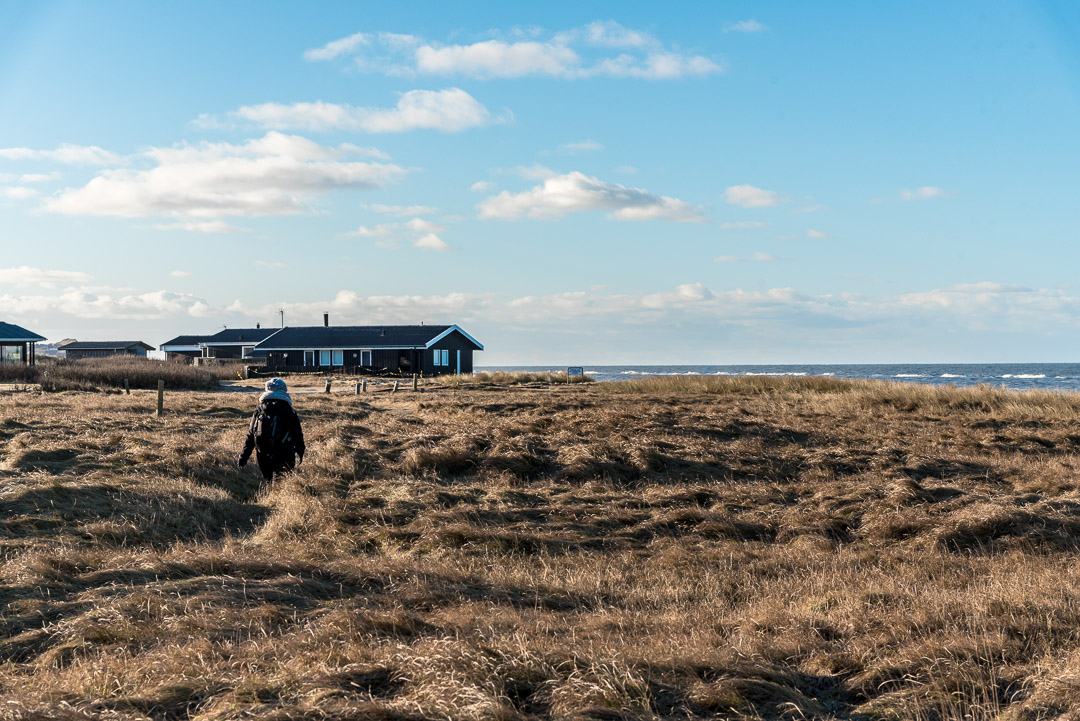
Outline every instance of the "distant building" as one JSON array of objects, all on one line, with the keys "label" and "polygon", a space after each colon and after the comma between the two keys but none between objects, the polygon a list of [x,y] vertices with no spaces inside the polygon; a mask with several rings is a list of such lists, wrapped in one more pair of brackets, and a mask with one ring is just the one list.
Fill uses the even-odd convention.
[{"label": "distant building", "polygon": [[60,346],[59,350],[69,359],[95,358],[117,356],[129,356],[146,357],[148,351],[154,350],[152,346],[140,341],[74,341]]},{"label": "distant building", "polygon": [[259,343],[279,332],[280,328],[272,328],[264,329],[260,327],[252,328],[225,329],[215,334],[204,337],[199,342],[202,357],[207,358],[230,359],[249,359],[254,357],[253,352]]},{"label": "distant building", "polygon": [[299,372],[328,371],[417,374],[425,376],[473,373],[473,352],[483,350],[483,346],[457,325],[330,326],[324,315],[324,325],[312,327],[286,327],[275,332],[253,348],[255,355],[265,354],[267,368],[271,370]]},{"label": "distant building", "polygon": [[35,346],[37,342],[45,341],[46,339],[19,326],[12,324],[0,322],[0,363],[17,363],[31,365],[35,364],[36,354]]},{"label": "distant building", "polygon": [[188,335],[182,335],[165,342],[159,346],[159,350],[165,352],[166,360],[185,359],[190,363],[191,359],[202,356],[203,350],[199,344],[210,336]]}]

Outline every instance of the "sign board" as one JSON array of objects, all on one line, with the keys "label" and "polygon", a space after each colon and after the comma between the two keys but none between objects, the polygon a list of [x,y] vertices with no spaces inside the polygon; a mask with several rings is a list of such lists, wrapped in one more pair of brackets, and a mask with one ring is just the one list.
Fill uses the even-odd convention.
[{"label": "sign board", "polygon": [[583,379],[584,375],[584,371],[582,367],[567,367],[567,382],[569,383],[573,377],[577,376]]}]

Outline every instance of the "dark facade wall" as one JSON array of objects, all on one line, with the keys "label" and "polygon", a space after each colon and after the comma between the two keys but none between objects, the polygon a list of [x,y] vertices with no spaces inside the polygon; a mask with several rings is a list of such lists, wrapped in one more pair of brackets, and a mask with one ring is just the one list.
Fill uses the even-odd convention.
[{"label": "dark facade wall", "polygon": [[[229,359],[238,359],[242,358],[242,347],[238,346],[207,346],[206,351],[206,357]],[[253,342],[251,346],[257,345]]]},{"label": "dark facade wall", "polygon": [[74,350],[64,351],[66,358],[74,360],[88,358],[98,358],[129,355],[136,356],[146,356],[146,351],[141,349],[137,352],[124,350],[102,349],[90,349],[88,350]]},{"label": "dark facade wall", "polygon": [[[457,351],[461,352],[461,374],[469,374],[473,373],[473,355],[475,348],[472,343],[456,331],[436,342],[432,348],[423,351],[423,376],[427,376],[457,373]],[[434,362],[436,350],[449,350],[448,366],[435,366]]]},{"label": "dark facade wall", "polygon": [[190,364],[194,358],[202,356],[200,351],[166,351],[166,360],[170,361],[177,360],[184,360]]},{"label": "dark facade wall", "polygon": [[363,356],[361,349],[346,349],[343,353],[343,366],[320,366],[318,350],[316,349],[315,366],[304,364],[304,350],[280,351],[268,351],[266,362],[267,368],[291,372],[325,372],[332,371],[350,373],[399,373],[410,374],[418,371],[423,351],[408,349],[376,349],[371,352],[371,364],[366,366],[358,365]]}]

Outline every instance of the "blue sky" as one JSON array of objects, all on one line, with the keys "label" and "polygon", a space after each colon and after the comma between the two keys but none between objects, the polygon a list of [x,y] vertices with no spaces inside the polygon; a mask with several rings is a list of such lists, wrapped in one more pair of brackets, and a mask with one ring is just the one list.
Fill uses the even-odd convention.
[{"label": "blue sky", "polygon": [[947,3],[542,3],[408,4],[6,2],[0,7],[0,317],[55,339],[141,339],[156,345],[174,335],[260,324],[316,325],[325,311],[338,324],[459,323],[487,345],[481,364],[1074,361],[1080,354],[1079,244],[1080,10],[1075,3],[987,2]]}]

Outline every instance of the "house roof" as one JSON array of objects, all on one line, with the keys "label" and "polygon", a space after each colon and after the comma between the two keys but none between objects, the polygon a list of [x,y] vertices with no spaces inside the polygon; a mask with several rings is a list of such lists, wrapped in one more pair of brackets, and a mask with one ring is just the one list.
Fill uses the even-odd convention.
[{"label": "house roof", "polygon": [[149,351],[154,350],[153,347],[141,341],[75,341],[59,347],[59,349],[65,352],[73,350],[125,350],[129,348],[137,346]]},{"label": "house roof", "polygon": [[395,348],[413,348],[426,347],[452,332],[457,331],[476,346],[477,350],[483,350],[483,346],[457,326],[402,325],[388,326],[338,326],[286,327],[258,345],[256,351],[315,349]]},{"label": "house roof", "polygon": [[212,335],[203,337],[197,342],[209,345],[214,345],[232,343],[240,343],[249,344],[261,342],[278,332],[279,328],[228,328]]},{"label": "house roof", "polygon": [[194,346],[208,338],[210,336],[194,335],[182,335],[160,344],[159,349],[163,350],[167,346]]},{"label": "house roof", "polygon": [[12,324],[0,322],[0,341],[30,341],[34,342],[47,340],[45,338],[29,331],[19,326]]}]

